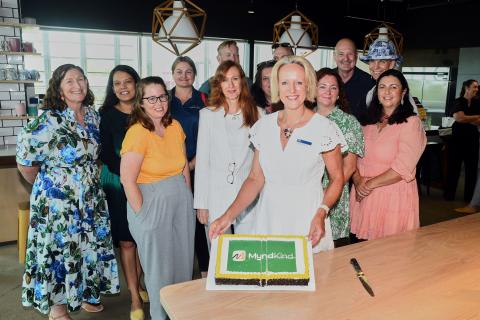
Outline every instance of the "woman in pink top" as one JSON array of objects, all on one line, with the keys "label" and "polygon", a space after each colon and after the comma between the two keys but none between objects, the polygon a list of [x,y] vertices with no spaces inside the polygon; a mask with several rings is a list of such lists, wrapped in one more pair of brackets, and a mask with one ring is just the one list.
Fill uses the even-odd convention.
[{"label": "woman in pink top", "polygon": [[419,227],[419,201],[415,173],[416,165],[426,145],[426,136],[420,120],[413,111],[413,107],[409,101],[409,91],[407,82],[402,73],[394,69],[390,69],[381,74],[377,81],[377,88],[370,106],[362,122],[365,141],[365,156],[357,161],[357,170],[353,176],[354,187],[352,187],[350,200],[351,232],[359,238],[368,240],[399,233]]}]

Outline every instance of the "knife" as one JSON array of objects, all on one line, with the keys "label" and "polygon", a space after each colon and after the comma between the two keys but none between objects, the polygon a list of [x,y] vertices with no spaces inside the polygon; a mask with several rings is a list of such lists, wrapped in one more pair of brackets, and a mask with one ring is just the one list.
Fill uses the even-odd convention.
[{"label": "knife", "polygon": [[350,262],[355,270],[356,273],[358,278],[368,293],[373,297],[374,297],[374,293],[372,289],[368,283],[367,279],[362,270],[358,262],[355,258],[351,258]]}]

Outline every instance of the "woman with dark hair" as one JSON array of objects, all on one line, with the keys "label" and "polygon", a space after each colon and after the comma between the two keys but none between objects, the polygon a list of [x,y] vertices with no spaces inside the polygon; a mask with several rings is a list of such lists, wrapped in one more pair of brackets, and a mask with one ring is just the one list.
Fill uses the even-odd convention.
[{"label": "woman with dark hair", "polygon": [[257,65],[257,70],[254,83],[251,89],[252,94],[258,106],[265,110],[266,114],[269,114],[273,112],[272,108],[271,95],[270,76],[274,65],[276,61],[272,60],[262,62]]},{"label": "woman with dark hair", "polygon": [[169,284],[191,280],[193,268],[195,218],[192,202],[189,170],[185,148],[185,135],[180,124],[171,117],[169,109],[169,96],[164,81],[159,77],[146,77],[139,82],[130,121],[130,126],[123,141],[121,155],[120,175],[127,199],[127,215],[130,231],[136,243],[140,261],[144,271],[145,282],[150,298],[150,316],[155,320],[168,318],[160,303],[160,289]]},{"label": "woman with dark hair", "polygon": [[[186,137],[186,145],[187,159],[189,164],[190,174],[193,181],[196,159],[197,140],[199,120],[199,111],[205,107],[206,95],[202,92],[196,90],[193,86],[197,72],[195,65],[192,59],[186,56],[179,56],[174,61],[171,68],[175,87],[171,89],[170,93],[171,97],[171,113],[173,118],[180,122],[185,133]],[[208,268],[209,256],[207,243],[204,226],[196,218],[195,243],[195,251],[202,277],[206,276]]]},{"label": "woman with dark hair", "polygon": [[377,81],[377,86],[372,102],[362,123],[365,140],[365,156],[357,160],[357,169],[353,176],[353,183],[350,198],[351,232],[361,239],[366,239],[370,240],[411,230],[419,227],[419,201],[415,173],[417,163],[426,145],[426,136],[420,120],[415,114],[409,99],[409,89],[406,79],[400,71],[394,69],[390,69],[381,74]]},{"label": "woman with dark hair", "polygon": [[97,163],[100,142],[99,127],[100,118],[93,106],[94,98],[83,70],[79,67],[71,64],[66,64],[57,68],[52,74],[44,101],[44,112],[22,130],[18,137],[16,160],[20,171],[25,179],[33,185],[30,201],[30,219],[22,296],[23,306],[33,306],[42,313],[49,314],[49,320],[62,320],[71,319],[68,312],[78,311],[81,307],[90,312],[98,312],[103,310],[100,300],[100,294],[115,294],[119,292],[118,270],[112,245],[109,218],[105,201],[105,196],[100,186],[99,169]]},{"label": "woman with dark hair", "polygon": [[[323,68],[316,72],[317,78],[317,88],[316,94],[317,108],[317,113],[326,117],[337,125],[341,131],[346,141],[348,147],[348,151],[342,155],[343,161],[343,189],[340,198],[330,210],[330,221],[332,229],[333,241],[338,240],[349,236],[350,228],[350,213],[349,180],[356,169],[358,157],[363,157],[364,149],[364,139],[361,125],[353,115],[349,114],[348,103],[346,99],[343,82],[337,72],[329,68]],[[322,184],[326,188],[329,183],[328,173],[325,173],[322,180]]]},{"label": "woman with dark hair", "polygon": [[[447,183],[444,196],[446,200],[454,200],[461,168],[463,162],[465,167],[465,176],[464,201],[467,203],[471,201],[475,187],[477,175],[477,168],[479,153],[479,137],[478,126],[480,123],[480,105],[477,99],[473,99],[477,94],[480,86],[476,80],[471,79],[463,82],[460,96],[454,101],[454,108],[452,113],[455,121],[452,127],[452,140],[449,146],[448,160]],[[459,208],[460,212],[465,211],[464,208]]]},{"label": "woman with dark hair", "polygon": [[[261,111],[256,106],[250,94],[243,70],[240,65],[232,61],[225,61],[219,65],[211,83],[211,94],[208,100],[208,107],[200,110],[200,120],[197,151],[197,161],[195,174],[194,203],[199,221],[208,227],[210,223],[221,215],[234,200],[243,182],[247,177],[251,167],[253,156],[253,151],[250,146],[248,129],[259,119]],[[250,229],[252,206],[244,211],[235,228],[237,233],[249,233]]]},{"label": "woman with dark hair", "polygon": [[106,194],[111,222],[112,238],[115,245],[120,248],[120,258],[124,274],[131,297],[131,319],[143,319],[142,299],[147,300],[148,295],[140,286],[140,279],[142,272],[134,240],[128,228],[127,213],[127,202],[124,190],[120,182],[120,151],[128,124],[128,118],[132,111],[136,92],[136,84],[141,80],[137,73],[132,67],[125,65],[117,65],[110,73],[106,90],[106,96],[103,104],[100,109],[101,118],[100,127],[101,149],[100,158],[103,163],[101,175],[102,187]]}]

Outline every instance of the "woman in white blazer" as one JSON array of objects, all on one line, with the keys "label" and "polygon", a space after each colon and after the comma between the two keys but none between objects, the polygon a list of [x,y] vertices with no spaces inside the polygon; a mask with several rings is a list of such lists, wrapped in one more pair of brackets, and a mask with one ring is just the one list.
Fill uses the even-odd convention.
[{"label": "woman in white blazer", "polygon": [[[209,224],[225,212],[236,197],[251,168],[253,157],[253,151],[249,139],[249,128],[258,120],[261,111],[257,108],[249,90],[244,73],[240,65],[231,61],[224,61],[218,68],[211,82],[211,94],[207,102],[208,107],[201,110],[197,143],[194,197],[194,207],[197,211],[197,216],[200,222],[207,226],[207,235]],[[249,233],[250,229],[249,223],[252,219],[253,206],[249,206],[237,221],[235,227],[236,233]]]}]

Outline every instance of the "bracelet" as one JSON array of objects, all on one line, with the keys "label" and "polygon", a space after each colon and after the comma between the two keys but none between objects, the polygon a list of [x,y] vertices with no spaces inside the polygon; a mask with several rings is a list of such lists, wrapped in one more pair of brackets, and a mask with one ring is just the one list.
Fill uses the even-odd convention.
[{"label": "bracelet", "polygon": [[323,204],[322,204],[318,207],[325,210],[326,214],[327,216],[328,214],[330,210],[330,209],[327,205]]}]

